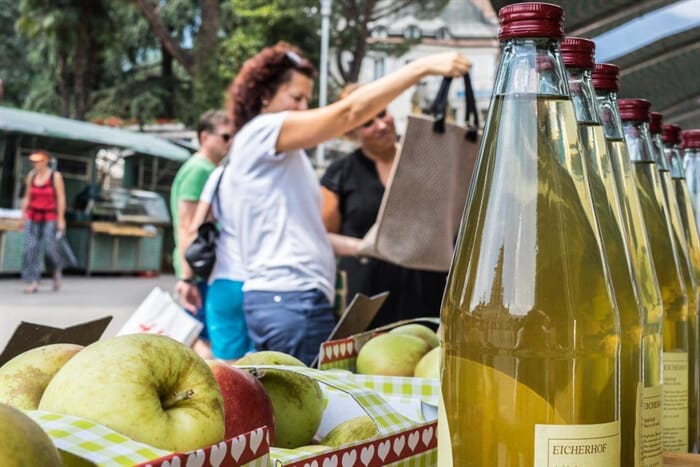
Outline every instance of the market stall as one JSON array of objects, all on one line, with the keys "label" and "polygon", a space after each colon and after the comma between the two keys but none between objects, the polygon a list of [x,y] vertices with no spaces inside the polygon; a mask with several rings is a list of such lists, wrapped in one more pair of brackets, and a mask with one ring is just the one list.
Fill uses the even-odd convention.
[{"label": "market stall", "polygon": [[[67,206],[67,238],[78,259],[78,269],[88,274],[95,272],[157,272],[161,270],[163,252],[167,251],[171,229],[167,200],[170,183],[179,166],[191,154],[187,150],[153,136],[22,110],[0,107],[0,214],[0,273],[15,273],[20,271],[23,245],[21,227],[21,213],[19,209],[24,187],[24,178],[31,168],[26,156],[34,149],[47,149],[55,160],[55,167],[64,177]],[[100,156],[111,155],[109,162]]]}]

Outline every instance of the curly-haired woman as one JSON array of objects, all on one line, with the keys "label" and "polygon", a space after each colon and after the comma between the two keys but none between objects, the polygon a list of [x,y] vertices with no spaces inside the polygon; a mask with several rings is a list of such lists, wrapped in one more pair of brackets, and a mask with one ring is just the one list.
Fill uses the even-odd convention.
[{"label": "curly-haired woman", "polygon": [[326,233],[322,218],[320,185],[304,149],[341,135],[375,116],[395,97],[427,75],[462,76],[470,66],[467,59],[457,52],[438,54],[417,59],[398,70],[359,89],[344,99],[322,108],[308,110],[315,74],[313,66],[297,49],[286,43],[279,43],[262,51],[245,62],[229,89],[229,106],[233,117],[235,136],[228,168],[225,172],[219,190],[230,211],[228,231],[237,237],[240,257],[247,275],[244,286],[243,306],[250,335],[257,349],[282,351],[295,356],[308,364],[312,361],[335,324],[332,302],[334,295],[335,263],[334,252],[340,255],[356,253],[359,240]]}]

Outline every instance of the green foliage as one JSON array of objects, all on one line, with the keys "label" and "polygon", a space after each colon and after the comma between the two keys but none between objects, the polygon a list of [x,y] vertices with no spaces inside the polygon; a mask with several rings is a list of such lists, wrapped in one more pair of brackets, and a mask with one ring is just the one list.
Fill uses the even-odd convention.
[{"label": "green foliage", "polygon": [[230,25],[232,32],[221,42],[219,73],[227,82],[232,78],[248,58],[260,51],[263,47],[273,45],[279,41],[283,40],[299,47],[313,63],[318,63],[319,47],[320,42],[319,35],[320,19],[318,9],[318,0],[227,0],[226,9],[230,17]]}]

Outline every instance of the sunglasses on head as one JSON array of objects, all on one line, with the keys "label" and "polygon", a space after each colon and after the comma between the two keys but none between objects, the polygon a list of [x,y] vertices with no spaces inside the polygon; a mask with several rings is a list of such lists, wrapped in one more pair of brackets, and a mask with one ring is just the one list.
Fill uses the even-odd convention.
[{"label": "sunglasses on head", "polygon": [[363,128],[367,128],[371,127],[374,123],[376,119],[383,119],[387,116],[387,111],[385,110],[380,111],[375,117],[370,120],[369,120],[362,125]]}]

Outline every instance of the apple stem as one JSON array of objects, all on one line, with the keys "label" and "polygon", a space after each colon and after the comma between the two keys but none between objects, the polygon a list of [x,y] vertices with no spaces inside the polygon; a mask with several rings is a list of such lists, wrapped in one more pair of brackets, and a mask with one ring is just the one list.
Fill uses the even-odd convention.
[{"label": "apple stem", "polygon": [[167,410],[172,407],[183,401],[191,398],[194,394],[194,390],[190,389],[189,390],[178,392],[173,394],[162,402],[163,408]]}]

